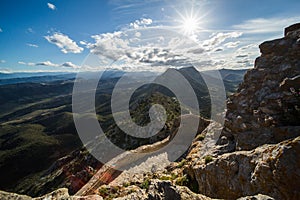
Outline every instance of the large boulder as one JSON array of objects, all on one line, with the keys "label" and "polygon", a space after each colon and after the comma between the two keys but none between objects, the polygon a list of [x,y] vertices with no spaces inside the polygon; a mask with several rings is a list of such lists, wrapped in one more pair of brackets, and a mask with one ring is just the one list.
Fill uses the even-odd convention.
[{"label": "large boulder", "polygon": [[254,195],[259,193],[268,195],[277,199],[299,199],[300,195],[298,188],[300,181],[299,171],[300,167],[300,136],[292,140],[288,140],[274,145],[264,145],[253,150],[249,151],[238,151],[231,153],[223,154],[207,164],[203,164],[192,166],[193,171],[199,186],[199,192],[210,197],[229,199],[235,199],[243,196]]}]

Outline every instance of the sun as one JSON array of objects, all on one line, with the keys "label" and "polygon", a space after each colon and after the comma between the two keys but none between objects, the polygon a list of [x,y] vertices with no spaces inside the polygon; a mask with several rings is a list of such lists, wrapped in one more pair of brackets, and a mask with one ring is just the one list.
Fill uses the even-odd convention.
[{"label": "sun", "polygon": [[177,14],[178,12],[180,18],[177,21],[178,25],[177,26],[181,32],[185,35],[194,38],[200,30],[201,32],[201,27],[200,27],[203,22],[203,17],[199,16],[197,12],[196,14],[193,10],[193,9],[188,12],[187,10],[184,14],[177,11]]},{"label": "sun", "polygon": [[191,16],[190,17],[186,17],[182,19],[182,29],[185,34],[189,35],[193,35],[199,28],[199,23],[197,19],[195,17]]}]

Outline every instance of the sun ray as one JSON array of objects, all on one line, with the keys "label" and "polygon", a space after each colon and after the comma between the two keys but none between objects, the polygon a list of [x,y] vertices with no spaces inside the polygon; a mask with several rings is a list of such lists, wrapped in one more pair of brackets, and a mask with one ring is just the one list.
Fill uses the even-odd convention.
[{"label": "sun ray", "polygon": [[203,17],[199,16],[198,12],[195,12],[193,5],[190,9],[183,11],[185,12],[179,12],[176,8],[175,10],[179,17],[179,19],[175,21],[179,24],[176,26],[179,30],[179,31],[183,33],[183,34],[192,38],[195,38],[195,35],[201,30],[202,20]]}]

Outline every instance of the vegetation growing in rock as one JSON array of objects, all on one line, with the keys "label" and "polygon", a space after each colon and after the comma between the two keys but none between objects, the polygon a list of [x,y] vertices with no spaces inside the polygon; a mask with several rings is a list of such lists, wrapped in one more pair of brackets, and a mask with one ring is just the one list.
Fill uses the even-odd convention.
[{"label": "vegetation growing in rock", "polygon": [[207,164],[212,161],[213,161],[213,157],[209,155],[208,155],[204,157],[205,163],[206,164]]}]

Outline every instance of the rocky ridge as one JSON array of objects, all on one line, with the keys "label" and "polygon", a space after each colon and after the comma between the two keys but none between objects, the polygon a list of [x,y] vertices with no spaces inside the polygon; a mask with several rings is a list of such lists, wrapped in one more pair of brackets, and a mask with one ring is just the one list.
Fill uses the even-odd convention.
[{"label": "rocky ridge", "polygon": [[[300,184],[300,155],[300,100],[299,96],[300,86],[299,78],[300,72],[300,24],[295,24],[285,29],[285,34],[283,38],[265,42],[260,45],[261,56],[256,59],[254,68],[247,72],[242,83],[236,93],[229,97],[227,104],[228,108],[224,127],[220,139],[215,147],[210,160],[198,160],[192,159],[185,170],[195,179],[198,184],[198,192],[207,196],[216,198],[233,199],[244,196],[253,195],[260,193],[268,195],[276,199],[300,199],[300,193],[296,186]],[[190,159],[194,154],[202,156],[203,152],[191,152],[188,156]]]},{"label": "rocky ridge", "polygon": [[224,135],[230,138],[228,140],[234,140],[234,145],[232,149],[227,149],[232,151],[236,148],[238,150],[250,150],[267,143],[277,143],[286,139],[293,138],[299,134],[300,130],[299,124],[300,118],[299,90],[300,80],[300,64],[299,60],[300,56],[300,43],[298,26],[294,25],[287,28],[285,32],[285,37],[271,41],[266,41],[259,46],[262,55],[256,59],[254,68],[250,70],[245,74],[244,81],[240,86],[237,92],[228,99],[228,109],[225,126]]}]

